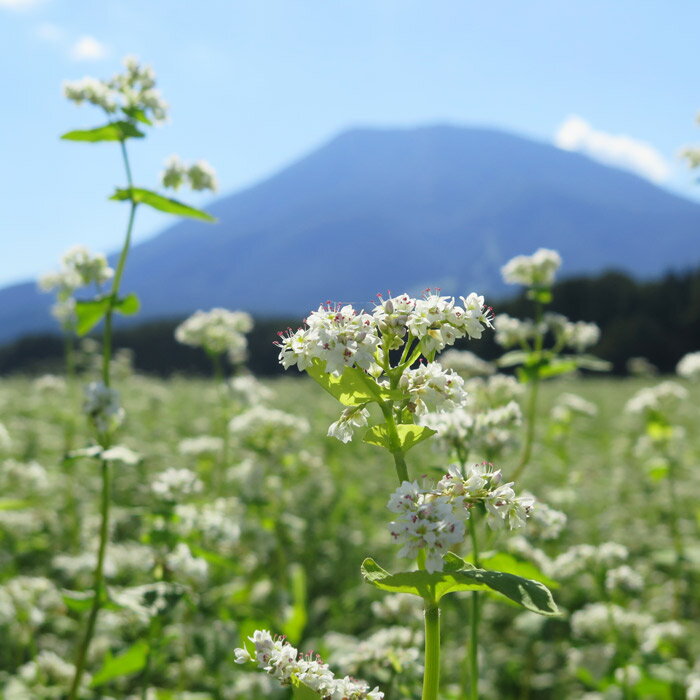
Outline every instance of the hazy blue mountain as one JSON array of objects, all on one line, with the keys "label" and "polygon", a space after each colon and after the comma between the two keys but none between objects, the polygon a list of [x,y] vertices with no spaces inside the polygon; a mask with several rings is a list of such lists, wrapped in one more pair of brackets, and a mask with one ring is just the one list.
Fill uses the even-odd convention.
[{"label": "hazy blue mountain", "polygon": [[[368,305],[378,292],[418,291],[431,285],[455,295],[477,290],[496,295],[504,291],[498,270],[513,255],[530,253],[540,246],[559,249],[565,261],[564,273],[593,272],[612,266],[645,277],[700,263],[700,205],[669,193],[632,174],[601,165],[581,155],[499,131],[445,126],[410,129],[355,129],[342,134],[303,159],[253,187],[218,200],[210,209],[220,220],[215,226],[183,220],[132,250],[123,290],[136,291],[143,300],[141,319],[178,314],[219,305],[268,315],[303,314],[327,299]],[[28,284],[0,290],[0,340],[28,331],[55,327],[47,315],[48,299]]]}]

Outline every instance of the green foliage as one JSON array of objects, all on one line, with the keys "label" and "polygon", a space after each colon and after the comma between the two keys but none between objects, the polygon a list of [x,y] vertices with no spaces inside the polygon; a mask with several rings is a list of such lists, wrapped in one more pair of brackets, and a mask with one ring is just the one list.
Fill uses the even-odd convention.
[{"label": "green foliage", "polygon": [[320,694],[313,690],[297,678],[298,677],[292,676],[292,697],[296,700],[319,700]]},{"label": "green foliage", "polygon": [[451,552],[445,555],[445,571],[432,573],[422,570],[391,574],[382,568],[371,558],[365,559],[362,565],[362,574],[365,580],[380,589],[394,593],[407,593],[416,595],[428,601],[439,602],[445,595],[455,592],[487,590],[495,591],[531,611],[546,616],[554,616],[560,614],[548,588],[540,582],[503,572],[478,569]]},{"label": "green foliage", "polygon": [[350,407],[359,406],[368,402],[378,402],[402,397],[402,393],[398,391],[393,391],[379,387],[362,369],[355,367],[345,367],[340,376],[325,371],[325,362],[314,359],[312,365],[306,369],[307,374],[313,378],[319,385],[344,405]]},{"label": "green foliage", "polygon": [[[407,451],[416,445],[434,435],[436,431],[427,427],[410,424],[399,424],[395,426],[398,439],[398,445],[403,452]],[[373,427],[367,430],[363,438],[364,442],[382,447],[392,451],[396,448],[390,435],[389,427],[385,424],[381,424]]]},{"label": "green foliage", "polygon": [[138,188],[118,188],[110,199],[116,201],[132,201],[137,204],[144,204],[160,211],[178,216],[197,219],[208,222],[215,222],[216,218],[204,211],[190,206],[171,198],[166,197],[148,189]]},{"label": "green foliage", "polygon": [[[76,329],[78,335],[83,336],[90,332],[104,317],[108,311],[113,297],[106,295],[93,300],[79,301],[76,302],[75,311],[77,320]],[[112,309],[124,315],[131,315],[136,314],[141,306],[138,298],[133,292],[125,297],[111,303]]]},{"label": "green foliage", "polygon": [[133,674],[141,670],[145,667],[147,661],[149,650],[149,646],[147,642],[142,639],[136,642],[125,651],[114,657],[108,653],[104,661],[102,666],[93,677],[91,683],[91,687],[97,687],[106,683],[116,678]]},{"label": "green foliage", "polygon": [[86,130],[74,130],[66,133],[61,136],[62,140],[78,141],[95,143],[99,142],[116,141],[123,141],[130,138],[143,138],[144,134],[136,128],[134,124],[128,121],[118,121],[99,127]]}]

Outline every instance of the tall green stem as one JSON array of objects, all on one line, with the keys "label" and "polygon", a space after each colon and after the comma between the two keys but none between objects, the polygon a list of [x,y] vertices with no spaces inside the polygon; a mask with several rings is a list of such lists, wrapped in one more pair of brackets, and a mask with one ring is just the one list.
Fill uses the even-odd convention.
[{"label": "tall green stem", "polygon": [[[478,591],[471,591],[470,635],[469,656],[470,700],[478,700],[479,671],[478,658],[478,644],[480,612],[480,599]],[[473,513],[469,520],[469,529],[473,553],[474,565],[480,569],[480,559],[475,519],[475,513]]]},{"label": "tall green stem", "polygon": [[440,670],[440,609],[437,603],[426,599],[425,604],[425,667],[423,683],[422,700],[438,700]]},{"label": "tall green stem", "polygon": [[683,597],[681,588],[684,577],[685,559],[685,549],[679,523],[678,514],[678,501],[676,483],[676,465],[674,459],[670,458],[667,476],[669,507],[669,523],[675,554],[674,597],[674,615],[678,620],[683,614]]},{"label": "tall green stem", "polygon": [[108,539],[110,498],[109,462],[103,460],[101,464],[102,478],[101,509],[100,507],[101,518],[100,535],[97,563],[94,576],[93,599],[83,639],[78,651],[76,662],[76,668],[69,694],[69,700],[75,700],[85,668],[88,651],[94,632],[98,613],[103,599],[104,579],[104,564]]},{"label": "tall green stem", "polygon": [[[111,488],[109,463],[103,460],[101,471],[102,485],[100,515],[101,519],[97,560],[94,576],[92,605],[89,613],[84,635],[78,651],[75,672],[67,700],[76,700],[83,674],[99,611],[103,603],[104,591],[104,563],[109,535],[110,495]],[[113,280],[104,321],[103,336],[102,379],[105,386],[109,387],[111,383],[112,329],[113,306],[117,299],[128,253],[130,248],[137,202],[132,199],[131,203],[125,238]],[[128,185],[131,191],[133,185],[130,166],[125,144],[123,139],[120,144]],[[100,441],[104,449],[109,447],[110,438],[108,434],[100,436]]]},{"label": "tall green stem", "polygon": [[519,462],[512,476],[512,480],[517,480],[524,470],[529,462],[531,455],[535,437],[537,402],[540,380],[539,363],[542,358],[542,354],[544,343],[544,334],[541,329],[543,314],[542,305],[538,300],[535,304],[535,342],[533,354],[537,362],[535,374],[531,377],[526,419],[526,432],[525,441]]}]

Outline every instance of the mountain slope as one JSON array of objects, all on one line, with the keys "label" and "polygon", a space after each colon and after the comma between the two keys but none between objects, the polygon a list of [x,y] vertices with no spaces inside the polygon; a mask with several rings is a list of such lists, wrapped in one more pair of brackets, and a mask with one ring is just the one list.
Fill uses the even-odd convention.
[{"label": "mountain slope", "polygon": [[[681,199],[633,175],[595,163],[586,157],[494,130],[439,126],[402,130],[363,129],[346,132],[280,173],[245,191],[220,199],[210,209],[221,221],[213,226],[184,220],[132,250],[123,289],[137,291],[143,300],[142,318],[177,314],[218,305],[271,315],[302,314],[326,299],[368,304],[378,291],[417,291],[428,286],[439,286],[452,295],[477,290],[503,292],[498,269],[509,257],[545,246],[561,251],[567,273],[593,271],[614,266],[646,277],[700,262],[700,205]],[[35,328],[47,302],[27,287],[18,286],[0,291],[0,339]],[[14,318],[7,315],[9,295],[14,296]]]}]

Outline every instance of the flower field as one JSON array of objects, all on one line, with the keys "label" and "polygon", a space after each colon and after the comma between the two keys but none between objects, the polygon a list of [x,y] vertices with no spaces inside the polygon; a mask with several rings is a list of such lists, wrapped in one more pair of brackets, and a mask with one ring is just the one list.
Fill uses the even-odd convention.
[{"label": "flower field", "polygon": [[[111,525],[105,571],[110,600],[99,616],[80,697],[217,698],[285,697],[285,691],[265,674],[234,663],[234,652],[256,628],[283,635],[300,650],[317,650],[337,674],[362,678],[394,700],[421,696],[423,622],[419,598],[400,594],[388,595],[362,581],[359,567],[369,551],[386,568],[401,566],[390,534],[387,496],[395,487],[394,467],[380,448],[357,441],[344,445],[325,433],[337,416],[336,401],[310,380],[287,379],[262,383],[239,377],[232,387],[214,381],[175,379],[168,382],[131,375],[122,365],[120,386],[126,417],[121,442],[131,451],[114,457]],[[692,698],[698,691],[698,572],[697,521],[700,390],[679,380],[689,396],[666,398],[665,414],[672,429],[666,437],[624,406],[643,388],[659,384],[653,379],[575,378],[544,382],[538,408],[536,439],[522,485],[554,510],[513,533],[493,532],[483,548],[497,550],[505,565],[548,583],[562,616],[543,617],[484,595],[480,633],[480,691],[483,698]],[[59,377],[3,379],[0,408],[2,463],[0,598],[0,683],[4,698],[63,698],[72,674],[76,638],[86,612],[98,541],[100,477],[93,458],[64,456],[92,441],[80,408],[81,397]],[[468,592],[447,597],[443,609],[442,698],[461,698],[468,685]],[[411,452],[411,478],[444,472],[448,454],[429,440]],[[514,426],[498,463],[507,472],[523,441],[523,426]],[[675,557],[679,537],[683,545],[683,559]],[[226,441],[221,429],[233,418]]]}]

